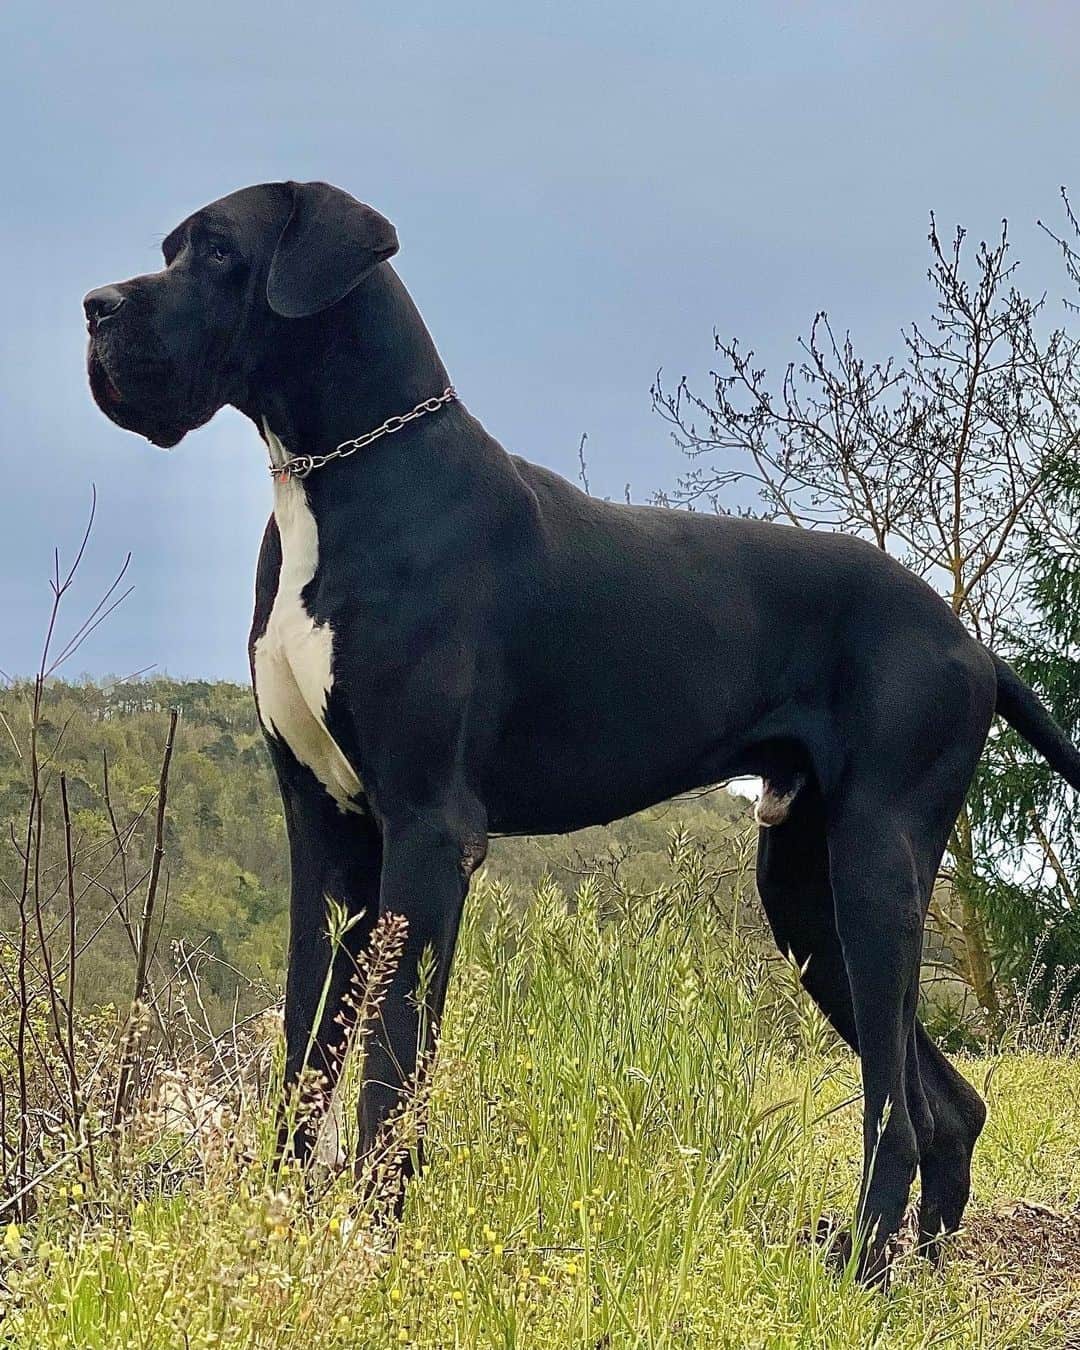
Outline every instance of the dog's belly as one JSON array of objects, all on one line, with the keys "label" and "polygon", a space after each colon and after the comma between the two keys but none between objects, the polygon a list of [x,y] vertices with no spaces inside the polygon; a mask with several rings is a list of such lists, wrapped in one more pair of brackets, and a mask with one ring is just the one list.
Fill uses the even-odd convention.
[{"label": "dog's belly", "polygon": [[363,790],[360,779],[329,731],[326,721],[327,702],[333,682],[333,634],[329,625],[315,622],[303,603],[303,590],[313,578],[318,565],[318,533],[302,484],[291,479],[283,484],[275,481],[275,509],[282,554],[277,590],[265,631],[254,645],[254,681],[259,717],[267,731],[281,739],[300,763],[308,767],[342,809],[358,809]]}]

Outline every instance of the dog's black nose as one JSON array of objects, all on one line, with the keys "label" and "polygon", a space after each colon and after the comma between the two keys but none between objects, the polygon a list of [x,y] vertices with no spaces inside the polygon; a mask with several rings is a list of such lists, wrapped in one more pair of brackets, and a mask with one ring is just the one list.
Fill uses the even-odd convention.
[{"label": "dog's black nose", "polygon": [[126,298],[118,286],[108,285],[91,291],[84,298],[83,307],[89,324],[92,328],[116,313]]}]

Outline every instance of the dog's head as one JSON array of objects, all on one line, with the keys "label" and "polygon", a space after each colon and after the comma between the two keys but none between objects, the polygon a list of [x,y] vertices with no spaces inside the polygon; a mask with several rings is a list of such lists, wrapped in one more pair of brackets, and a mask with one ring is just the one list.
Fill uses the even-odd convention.
[{"label": "dog's head", "polygon": [[164,270],[93,290],[83,300],[89,330],[88,373],[94,399],[109,419],[163,447],[171,447],[226,404],[240,402],[287,325],[320,314],[341,302],[371,270],[397,252],[396,230],[381,214],[327,183],[266,183],[238,191],[196,212],[173,230],[163,242]]}]

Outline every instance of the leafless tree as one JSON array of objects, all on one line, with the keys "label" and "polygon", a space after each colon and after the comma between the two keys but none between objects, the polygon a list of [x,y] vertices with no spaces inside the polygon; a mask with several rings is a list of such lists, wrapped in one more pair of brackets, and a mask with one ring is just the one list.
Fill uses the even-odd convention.
[{"label": "leafless tree", "polygon": [[[693,464],[671,503],[762,515],[800,528],[841,530],[861,535],[899,557],[937,589],[973,633],[990,646],[1007,645],[1008,627],[1023,610],[1024,563],[1031,534],[1055,527],[1042,489],[1046,463],[1075,450],[1080,424],[1080,350],[1068,331],[1047,321],[1043,296],[1032,300],[1018,288],[1005,222],[995,243],[980,243],[972,257],[961,228],[945,243],[932,216],[929,233],[933,306],[928,322],[902,329],[899,355],[871,363],[820,312],[777,383],[741,343],[714,336],[718,364],[707,396],[693,391],[685,377],[671,390],[657,376],[653,401]],[[997,1019],[1000,1005],[985,926],[977,902],[971,821],[965,809],[958,820],[949,848],[946,928],[962,935],[963,970],[988,1018]],[[1067,265],[1080,261],[1064,244]]]}]

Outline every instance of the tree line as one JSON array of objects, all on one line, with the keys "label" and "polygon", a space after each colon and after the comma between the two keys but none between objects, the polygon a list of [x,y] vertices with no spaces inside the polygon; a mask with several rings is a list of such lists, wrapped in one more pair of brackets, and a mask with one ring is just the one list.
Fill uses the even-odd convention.
[{"label": "tree line", "polygon": [[[190,959],[199,970],[200,996],[214,1005],[214,1020],[273,1001],[284,969],[288,911],[288,854],[281,803],[249,687],[235,683],[146,678],[118,683],[50,679],[41,687],[35,734],[43,762],[38,885],[44,928],[64,940],[59,918],[66,891],[63,807],[58,784],[63,774],[77,876],[79,935],[95,935],[80,957],[79,1002],[123,1008],[131,995],[132,939],[150,870],[154,843],[151,826],[171,708],[179,710],[164,826],[162,876],[151,958],[152,974],[158,985],[173,978],[178,960]],[[657,890],[667,875],[671,831],[687,828],[729,859],[737,857],[751,829],[748,803],[721,792],[659,807],[607,829],[586,830],[565,838],[495,840],[487,869],[523,902],[541,876],[549,873],[571,890],[582,872],[599,869],[607,876],[609,893],[624,898]],[[29,738],[34,710],[34,681],[19,681],[0,691],[0,805],[6,838],[0,865],[0,934],[6,935],[9,957],[19,923],[18,900],[25,862],[24,834],[29,788]]]}]

